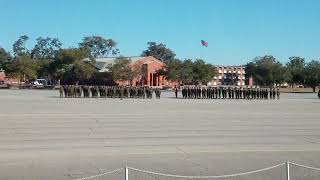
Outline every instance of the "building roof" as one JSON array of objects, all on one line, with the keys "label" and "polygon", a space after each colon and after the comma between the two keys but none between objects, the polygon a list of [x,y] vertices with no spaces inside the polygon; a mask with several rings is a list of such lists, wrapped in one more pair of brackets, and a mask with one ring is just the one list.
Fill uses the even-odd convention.
[{"label": "building roof", "polygon": [[[131,60],[133,65],[138,65],[153,63],[157,63],[163,66],[164,64],[164,63],[157,59],[151,56],[143,57],[135,56],[133,57],[124,57]],[[103,72],[108,71],[108,67],[109,65],[114,63],[114,61],[119,57],[108,57],[106,58],[99,58],[95,59],[96,63],[95,65],[97,69],[99,69],[100,72]],[[90,60],[86,58],[85,60]]]},{"label": "building roof", "polygon": [[[98,62],[106,62],[110,63],[113,62],[118,58],[120,57],[106,57],[104,58],[100,58],[94,59]],[[136,56],[132,56],[130,57],[124,57],[130,59],[131,59],[132,63],[133,62],[140,60],[144,58],[147,58],[145,57]]]},{"label": "building roof", "polygon": [[240,65],[215,65],[216,67],[223,68],[244,68],[244,66]]}]

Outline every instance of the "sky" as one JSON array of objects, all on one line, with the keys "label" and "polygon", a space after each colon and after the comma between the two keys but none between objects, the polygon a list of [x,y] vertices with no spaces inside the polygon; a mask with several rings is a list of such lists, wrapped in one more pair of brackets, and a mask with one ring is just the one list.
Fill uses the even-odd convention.
[{"label": "sky", "polygon": [[[315,59],[320,59],[320,0],[315,0],[25,0],[0,0],[0,46],[12,52],[12,44],[22,35],[28,35],[31,39],[27,46],[32,49],[37,37],[57,37],[63,43],[63,47],[77,47],[79,42],[86,36],[98,35],[115,40],[123,56],[139,56],[143,50],[147,49],[147,42],[152,41],[162,43],[175,52],[178,58],[203,59],[209,63],[224,65],[239,65],[244,64],[257,56],[272,55],[282,62],[286,62],[290,56],[300,56],[305,58],[309,61]],[[209,43],[208,47],[201,47],[201,39]]]}]

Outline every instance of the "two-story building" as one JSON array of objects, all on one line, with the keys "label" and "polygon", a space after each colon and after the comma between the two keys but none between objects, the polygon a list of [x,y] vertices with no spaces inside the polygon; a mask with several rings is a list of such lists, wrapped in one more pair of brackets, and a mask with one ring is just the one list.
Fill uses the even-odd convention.
[{"label": "two-story building", "polygon": [[211,82],[207,83],[212,86],[226,85],[239,86],[245,86],[245,68],[241,66],[216,66],[217,68],[218,75],[214,77],[214,78]]}]

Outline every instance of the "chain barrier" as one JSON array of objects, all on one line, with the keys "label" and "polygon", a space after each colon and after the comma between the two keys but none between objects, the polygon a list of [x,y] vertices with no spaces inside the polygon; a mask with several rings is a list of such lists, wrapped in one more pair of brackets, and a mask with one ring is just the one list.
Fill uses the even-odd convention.
[{"label": "chain barrier", "polygon": [[82,178],[76,179],[74,180],[87,180],[99,177],[106,175],[115,173],[119,172],[123,170],[123,168],[120,168],[115,170],[107,172],[106,172],[99,174],[95,175]]},{"label": "chain barrier", "polygon": [[209,176],[190,176],[178,175],[161,173],[155,172],[139,169],[133,167],[129,167],[117,169],[112,171],[106,172],[99,174],[87,177],[76,179],[74,180],[87,180],[99,177],[110,174],[119,172],[125,169],[143,173],[161,176],[172,177],[178,178],[193,179],[200,179],[219,178],[225,178],[239,176],[252,174],[257,173],[268,170],[283,166],[287,164],[292,165],[303,168],[309,169],[316,170],[320,171],[320,168],[310,167],[312,166],[307,166],[291,162],[285,162],[287,163],[283,163],[268,167],[261,169],[245,172],[238,173],[234,174],[225,175]]},{"label": "chain barrier", "polygon": [[316,170],[320,171],[320,168],[310,167],[312,166],[307,166],[295,163],[289,162],[288,161],[289,164],[299,167],[309,169]]},{"label": "chain barrier", "polygon": [[239,173],[235,174],[226,175],[212,176],[189,176],[177,175],[169,174],[159,173],[143,170],[138,169],[130,167],[127,168],[129,169],[140,172],[156,175],[162,176],[173,177],[179,178],[196,179],[201,179],[218,178],[224,178],[238,176],[251,174],[256,173],[263,171],[269,170],[278,167],[286,165],[284,164],[286,163],[283,163],[269,167],[257,170],[246,172]]}]

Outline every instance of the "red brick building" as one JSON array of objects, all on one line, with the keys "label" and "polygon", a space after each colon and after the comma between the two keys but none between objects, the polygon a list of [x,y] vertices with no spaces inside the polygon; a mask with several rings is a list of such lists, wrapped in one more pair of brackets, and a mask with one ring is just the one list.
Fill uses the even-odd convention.
[{"label": "red brick building", "polygon": [[[166,80],[164,76],[159,73],[159,71],[164,70],[165,66],[165,64],[159,60],[151,56],[147,56],[149,57],[126,57],[130,59],[131,59],[132,63],[131,66],[134,72],[140,72],[136,76],[131,82],[125,81],[119,81],[117,82],[119,85],[123,85],[142,86],[149,86],[170,87],[174,87],[177,83]],[[107,72],[108,70],[108,65],[112,64],[116,58],[112,58],[100,58],[96,59],[96,68],[101,72]]]},{"label": "red brick building", "polygon": [[20,82],[19,79],[13,77],[7,76],[6,75],[4,70],[0,69],[0,84],[24,84],[24,82]]},{"label": "red brick building", "polygon": [[1,70],[0,68],[0,83],[4,83],[6,76],[4,70]]}]

